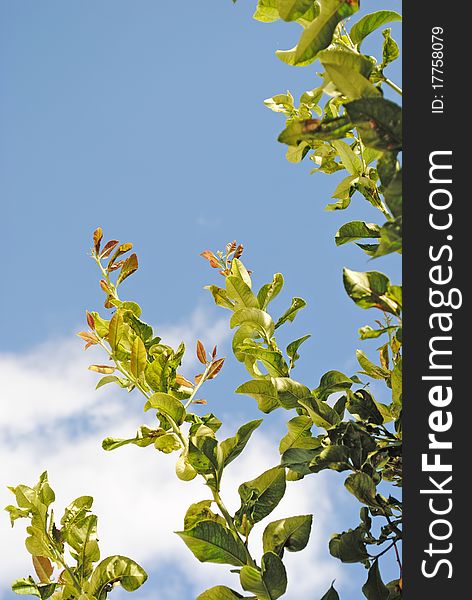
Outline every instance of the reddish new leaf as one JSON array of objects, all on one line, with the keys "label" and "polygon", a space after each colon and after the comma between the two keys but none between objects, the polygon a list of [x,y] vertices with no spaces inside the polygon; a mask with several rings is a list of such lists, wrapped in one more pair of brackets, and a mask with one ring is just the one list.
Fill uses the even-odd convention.
[{"label": "reddish new leaf", "polygon": [[206,365],[208,361],[207,360],[207,356],[206,351],[201,341],[197,339],[197,345],[196,352],[198,360],[203,364]]}]

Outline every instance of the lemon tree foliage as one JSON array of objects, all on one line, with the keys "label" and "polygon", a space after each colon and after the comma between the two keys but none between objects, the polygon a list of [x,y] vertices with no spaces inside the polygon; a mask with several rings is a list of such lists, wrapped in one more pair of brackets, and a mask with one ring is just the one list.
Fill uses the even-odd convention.
[{"label": "lemon tree foliage", "polygon": [[[293,375],[309,333],[281,347],[278,340],[280,327],[288,328],[307,303],[301,298],[293,297],[282,314],[272,314],[271,303],[284,289],[284,275],[277,273],[256,291],[250,272],[242,260],[243,246],[233,241],[222,251],[205,250],[202,255],[221,278],[206,286],[216,304],[228,311],[228,327],[233,331],[232,352],[248,373],[235,392],[254,398],[262,416],[273,411],[287,412],[287,432],[279,442],[280,460],[265,472],[239,486],[240,506],[232,515],[220,494],[224,469],[242,453],[264,418],[241,424],[230,438],[220,439],[221,420],[206,409],[200,388],[220,374],[226,359],[196,340],[196,357],[202,367],[189,379],[180,370],[186,346],[171,347],[147,323],[137,302],[121,298],[121,284],[139,268],[132,244],[104,240],[101,227],[94,231],[91,255],[99,270],[107,314],[86,311],[87,329],[79,333],[86,347],[101,346],[106,360],[89,368],[100,376],[96,388],[111,384],[142,396],[144,411],[155,415],[154,425],[142,424],[126,438],[107,437],[102,444],[106,452],[131,444],[174,457],[176,475],[183,483],[200,477],[207,487],[206,498],[196,498],[183,517],[181,531],[176,532],[198,561],[226,564],[235,576],[235,590],[221,584],[202,592],[196,600],[277,599],[287,593],[289,577],[283,561],[287,552],[299,552],[309,544],[313,515],[292,515],[270,522],[270,514],[283,500],[287,486],[303,486],[303,479],[328,469],[339,473],[345,488],[360,503],[359,521],[326,541],[332,555],[344,563],[360,563],[368,570],[362,592],[368,600],[397,600],[403,597],[399,546],[402,536],[402,506],[398,491],[402,483],[402,289],[380,271],[359,272],[345,268],[342,279],[347,294],[358,307],[374,312],[373,320],[359,329],[360,340],[379,339],[378,360],[373,360],[361,349],[357,350],[358,372],[346,374],[336,369],[316,375],[316,380],[300,381]],[[297,104],[289,91],[264,101],[269,108],[286,116],[286,124],[278,139],[287,146],[288,161],[312,160],[315,172],[343,174],[327,210],[347,210],[355,193],[379,211],[380,222],[351,221],[343,225],[333,238],[336,245],[355,243],[370,259],[402,251],[402,182],[399,155],[402,148],[401,107],[383,96],[385,85],[401,94],[400,88],[386,76],[386,69],[400,54],[388,24],[402,19],[398,13],[382,9],[356,20],[359,0],[259,0],[254,17],[261,22],[294,21],[301,26],[301,35],[293,49],[277,51],[278,57],[290,66],[306,66],[316,61],[323,69],[320,86],[304,93]],[[14,487],[18,507],[8,506],[12,521],[20,517],[31,518],[27,541],[39,582],[32,578],[15,581],[14,592],[65,600],[103,600],[115,582],[131,592],[145,581],[146,573],[134,562],[121,556],[100,560],[96,538],[96,517],[89,514],[91,498],[79,498],[67,510],[58,530],[48,509],[54,498],[44,474],[35,488]],[[384,584],[380,566],[385,557],[393,555],[399,566],[399,578]],[[375,31],[383,33],[378,59],[361,53],[364,40]],[[261,556],[254,556],[250,548],[254,525],[265,520]],[[328,591],[314,590],[310,597],[340,600],[333,584]],[[66,565],[64,555],[66,545],[77,565]],[[385,387],[376,398],[372,382]],[[54,566],[61,571],[53,580]]]},{"label": "lemon tree foliage", "polygon": [[[286,358],[278,347],[275,336],[256,350],[257,340],[243,320],[234,337],[233,348],[238,359],[245,364],[253,379],[236,390],[254,397],[263,412],[295,408],[297,415],[288,422],[288,434],[280,443],[281,463],[287,470],[287,479],[298,479],[327,468],[348,473],[344,486],[363,504],[358,527],[334,536],[329,543],[330,553],[342,561],[363,563],[370,571],[361,592],[370,600],[392,600],[401,597],[401,561],[398,546],[401,536],[401,503],[392,490],[385,496],[386,483],[400,487],[402,479],[401,446],[402,367],[401,286],[392,284],[386,275],[378,271],[358,272],[346,268],[342,276],[346,292],[360,308],[381,310],[381,318],[358,330],[361,340],[379,338],[379,362],[374,364],[361,349],[356,353],[360,371],[350,377],[335,370],[322,376],[318,387],[304,397],[299,385],[289,375],[305,337],[291,343],[286,350]],[[402,19],[397,12],[380,8],[357,19],[359,0],[259,0],[253,17],[260,22],[294,21],[302,27],[298,40],[293,49],[276,51],[276,55],[290,66],[308,66],[316,61],[320,85],[303,93],[297,103],[289,90],[265,100],[266,107],[286,116],[285,128],[277,139],[288,147],[286,157],[292,163],[310,159],[315,165],[311,173],[342,174],[326,210],[347,210],[354,195],[362,197],[379,212],[379,222],[351,221],[341,226],[335,236],[336,246],[354,242],[371,259],[402,251],[402,176],[399,158],[402,147],[402,110],[400,105],[384,96],[386,86],[401,97],[402,89],[387,76],[388,67],[401,54],[389,25]],[[379,559],[392,550],[399,565],[399,579],[384,585],[380,574]],[[374,32],[380,33],[377,58],[363,53],[362,43]],[[390,401],[376,401],[368,384],[370,379],[385,383]],[[291,406],[279,390],[296,384],[299,396]],[[211,288],[216,302],[237,312],[241,306],[228,307],[221,302],[219,289]],[[323,598],[334,599],[339,596],[333,586]],[[281,277],[277,274],[272,285],[279,294]],[[288,367],[288,373],[274,370],[275,355],[279,366]],[[380,528],[373,523],[379,518],[386,521]],[[267,303],[258,308],[267,313]],[[382,496],[377,488],[382,481]],[[377,554],[372,548],[380,545]]]},{"label": "lemon tree foliage", "polygon": [[91,513],[93,498],[89,496],[83,496],[76,499],[66,508],[60,522],[56,524],[51,506],[55,499],[55,495],[49,484],[46,472],[41,475],[37,484],[32,487],[21,485],[10,488],[15,497],[16,505],[7,506],[12,525],[19,519],[24,518],[29,520],[30,524],[27,528],[26,548],[32,556],[32,564],[36,577],[31,576],[13,581],[12,590],[15,594],[36,596],[42,600],[49,598],[53,600],[105,600],[114,587],[119,585],[127,591],[135,591],[147,580],[147,574],[136,562],[124,556],[116,555],[101,559],[97,535],[97,516]]}]

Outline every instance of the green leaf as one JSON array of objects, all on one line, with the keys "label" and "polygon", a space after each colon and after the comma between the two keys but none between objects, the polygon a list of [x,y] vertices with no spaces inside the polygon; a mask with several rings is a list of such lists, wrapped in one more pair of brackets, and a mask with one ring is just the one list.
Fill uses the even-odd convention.
[{"label": "green leaf", "polygon": [[310,466],[311,461],[317,453],[316,449],[310,449],[294,447],[286,450],[282,456],[281,461],[281,465],[289,468],[300,475],[304,476],[311,473]]},{"label": "green leaf", "polygon": [[68,530],[77,525],[89,513],[93,503],[93,497],[89,496],[81,496],[75,500],[66,507],[64,514],[61,520],[61,524],[63,529],[63,533],[66,534]]},{"label": "green leaf", "polygon": [[327,592],[321,599],[322,600],[340,600],[338,592],[335,589],[333,583],[330,588]]},{"label": "green leaf", "polygon": [[339,246],[359,239],[374,238],[380,238],[380,227],[373,223],[366,223],[363,221],[351,221],[351,222],[344,224],[338,231],[335,236],[336,245]]},{"label": "green leaf", "polygon": [[15,521],[20,518],[27,518],[30,514],[30,510],[28,509],[21,509],[12,505],[5,507],[5,509],[8,513],[9,511],[11,525],[13,526]]},{"label": "green leaf", "polygon": [[245,547],[239,538],[235,538],[232,533],[221,524],[211,521],[201,521],[190,529],[183,531],[177,533],[200,562],[210,562],[222,564],[228,564],[239,567],[245,565],[247,557]]},{"label": "green leaf", "polygon": [[308,334],[292,342],[287,346],[286,351],[287,354],[290,359],[290,368],[294,368],[296,362],[300,357],[298,350],[302,343],[312,336]]},{"label": "green leaf", "polygon": [[366,550],[365,536],[365,532],[364,528],[359,527],[354,530],[350,530],[341,534],[333,534],[329,543],[329,550],[331,555],[345,563],[365,562],[368,558],[368,554]]},{"label": "green leaf", "polygon": [[386,333],[394,330],[398,328],[395,326],[391,326],[374,330],[373,328],[367,325],[358,330],[359,335],[361,340],[377,338]]},{"label": "green leaf", "polygon": [[388,600],[390,593],[388,589],[383,582],[380,574],[378,561],[376,559],[369,570],[368,578],[362,589],[364,596],[369,600]]},{"label": "green leaf", "polygon": [[231,263],[231,275],[237,277],[245,283],[251,288],[252,284],[250,275],[243,263],[238,259],[234,258]]},{"label": "green leaf", "polygon": [[259,0],[255,13],[253,15],[253,19],[263,22],[273,22],[279,19],[280,17],[278,10],[278,0]]},{"label": "green leaf", "polygon": [[395,252],[402,253],[402,217],[398,217],[395,221],[390,221],[384,224],[380,230],[380,242],[373,256],[376,258],[382,256]]},{"label": "green leaf", "polygon": [[385,201],[388,207],[392,213],[394,217],[401,217],[402,211],[402,171],[400,170],[395,174],[387,187],[384,192]]},{"label": "green leaf", "polygon": [[136,591],[147,579],[147,574],[137,563],[126,557],[117,555],[111,556],[105,559],[96,567],[90,580],[90,594],[97,598],[97,600],[105,600],[107,595],[109,585],[115,583],[119,582],[122,588],[127,591]]},{"label": "green leaf", "polygon": [[321,400],[325,400],[332,394],[336,392],[345,391],[346,389],[350,389],[354,381],[350,378],[339,371],[331,370],[324,374],[321,378],[318,388],[316,388],[315,393]]},{"label": "green leaf", "polygon": [[123,335],[124,331],[124,322],[122,313],[118,310],[111,319],[109,324],[108,341],[112,350],[115,351],[118,347]]},{"label": "green leaf", "polygon": [[373,66],[373,63],[365,57],[361,55],[345,49],[329,49],[322,52],[319,57],[321,62],[325,68],[327,76],[325,79],[332,82],[337,90],[344,96],[351,100],[369,96],[379,96],[380,92],[368,79]]},{"label": "green leaf", "polygon": [[358,176],[362,173],[363,169],[361,158],[356,154],[354,152],[348,144],[341,140],[336,140],[331,143],[337,151],[341,159],[343,165],[350,174],[354,176]]},{"label": "green leaf", "polygon": [[308,543],[312,525],[313,515],[301,515],[278,520],[271,523],[265,528],[263,535],[263,544],[264,552],[274,552],[282,558],[285,549],[291,552],[297,552],[303,550]]},{"label": "green leaf", "polygon": [[147,354],[145,346],[143,341],[140,337],[136,337],[132,345],[131,351],[130,364],[130,370],[132,375],[138,380],[144,373],[145,368],[147,363]]},{"label": "green leaf", "polygon": [[89,576],[92,570],[92,564],[100,559],[100,554],[97,537],[97,516],[92,514],[87,515],[82,515],[82,518],[75,520],[74,524],[68,527],[64,534],[64,540],[77,552],[79,571],[85,578]]},{"label": "green leaf", "polygon": [[113,375],[109,375],[101,378],[97,384],[95,389],[98,389],[105,385],[109,384],[110,383],[116,383],[122,387],[122,380],[119,378]]},{"label": "green leaf", "polygon": [[207,590],[198,596],[196,600],[237,600],[243,598],[243,596],[237,592],[225,586],[217,586]]},{"label": "green leaf", "polygon": [[374,424],[380,425],[384,423],[384,418],[379,408],[369,392],[362,389],[355,392],[348,391],[346,407],[350,414],[358,417],[363,421]]},{"label": "green leaf", "polygon": [[157,392],[151,396],[144,406],[144,410],[146,411],[152,408],[167,416],[171,417],[178,425],[182,424],[185,418],[185,409],[181,402],[176,398],[167,393]]},{"label": "green leaf", "polygon": [[257,297],[259,305],[262,310],[266,310],[269,303],[279,294],[283,287],[284,283],[284,279],[282,273],[277,273],[273,275],[273,280],[272,282],[261,287],[258,293]]},{"label": "green leaf", "polygon": [[331,445],[324,448],[319,448],[315,453],[309,464],[309,472],[316,473],[326,469],[330,469],[339,472],[341,472],[352,468],[348,461],[351,457],[351,453],[346,446],[336,445]]},{"label": "green leaf", "polygon": [[172,453],[174,451],[181,449],[182,445],[179,439],[175,433],[167,433],[163,435],[156,438],[154,442],[154,445],[156,449],[166,454]]},{"label": "green leaf", "polygon": [[372,378],[380,380],[390,380],[391,373],[388,370],[376,365],[368,359],[364,352],[360,350],[356,350],[356,356],[359,363],[364,372]]},{"label": "green leaf", "polygon": [[399,315],[401,311],[401,305],[392,292],[392,287],[388,278],[382,273],[374,271],[368,272],[355,272],[345,268],[343,272],[344,286],[346,291],[352,300],[359,306],[366,309],[374,307],[392,314]]},{"label": "green leaf", "polygon": [[219,445],[218,452],[218,460],[222,469],[232,462],[236,458],[237,458],[244,449],[254,431],[259,427],[263,420],[259,419],[247,423],[239,428],[235,436],[222,441]]},{"label": "green leaf", "polygon": [[395,11],[381,10],[376,12],[365,15],[362,19],[351,28],[350,35],[353,42],[358,45],[371,33],[389,22],[402,21],[402,16]]},{"label": "green leaf", "polygon": [[280,467],[275,467],[263,473],[254,479],[245,483],[241,484],[238,490],[241,500],[241,506],[235,516],[236,523],[246,531],[245,523],[247,523],[250,529],[254,524],[260,521],[270,514],[276,507],[284,496],[286,487],[285,470]]},{"label": "green leaf", "polygon": [[290,447],[312,449],[317,447],[321,444],[318,439],[312,437],[311,430],[313,423],[312,419],[307,416],[303,415],[295,417],[288,421],[287,425],[288,429],[288,433],[282,439],[279,446],[279,450],[280,454],[284,454]]},{"label": "green leaf", "polygon": [[288,377],[273,377],[272,380],[277,390],[278,399],[282,407],[288,410],[299,407],[299,401],[310,397],[310,390],[304,385]]},{"label": "green leaf", "polygon": [[[113,450],[125,445],[132,444],[141,447],[146,447],[154,443],[157,433],[158,432],[144,425],[139,428],[135,437],[129,439],[125,439],[108,437],[103,440],[102,444],[102,448],[107,451]],[[163,433],[162,429],[160,433]]]},{"label": "green leaf", "polygon": [[263,555],[262,559],[261,570],[250,566],[244,566],[240,573],[241,586],[246,590],[256,594],[259,600],[275,600],[285,594],[287,586],[287,577],[285,568],[279,556],[272,552],[268,552]]},{"label": "green leaf", "polygon": [[361,503],[374,508],[379,508],[379,504],[376,498],[377,490],[374,482],[370,476],[363,472],[355,472],[347,477],[345,484],[346,489],[354,495]]},{"label": "green leaf", "polygon": [[[210,508],[213,502],[212,500],[204,500],[193,504],[187,510],[184,520],[184,530],[188,530],[194,527],[198,523],[202,521],[212,521],[219,522],[223,518],[214,513]],[[225,526],[224,521],[221,525]]]},{"label": "green leaf", "polygon": [[[123,316],[125,322],[129,324],[131,328],[144,342],[148,342],[152,339],[153,335],[153,328],[148,324],[142,321],[133,313],[129,312],[125,312]],[[121,308],[125,308],[125,306],[131,304],[124,302]]]},{"label": "green leaf", "polygon": [[387,67],[390,63],[397,59],[400,55],[400,51],[398,45],[395,40],[391,36],[391,29],[387,28],[382,32],[384,39],[382,54],[383,58],[381,66],[382,69]]},{"label": "green leaf", "polygon": [[284,314],[280,317],[275,325],[275,329],[276,329],[288,321],[294,322],[293,321],[297,314],[299,310],[303,309],[307,304],[305,300],[301,298],[295,297],[292,301],[291,305]]},{"label": "green leaf", "polygon": [[234,310],[234,302],[230,299],[226,290],[215,285],[204,286],[206,290],[207,288],[211,293],[216,304],[222,306],[231,310]]},{"label": "green leaf", "polygon": [[253,330],[257,331],[258,335],[268,340],[273,336],[274,330],[274,324],[272,319],[268,313],[257,308],[244,308],[236,311],[233,315],[230,321],[230,327],[233,328],[237,326],[250,326]]},{"label": "green leaf", "polygon": [[346,111],[351,121],[357,128],[365,145],[378,150],[385,150],[392,151],[401,150],[402,146],[402,111],[401,107],[394,103],[381,97],[369,97],[350,102],[345,105]]},{"label": "green leaf", "polygon": [[248,395],[254,398],[257,402],[259,410],[267,414],[280,406],[277,389],[272,381],[268,379],[262,379],[258,380],[252,380],[243,384],[236,389],[235,393]]},{"label": "green leaf", "polygon": [[341,419],[340,415],[325,402],[317,398],[310,398],[305,400],[300,401],[300,403],[307,411],[314,424],[319,427],[329,430],[331,429],[340,423]]},{"label": "green leaf", "polygon": [[15,580],[12,585],[12,591],[17,594],[22,595],[31,595],[35,596],[40,597],[37,584],[34,581],[32,577],[24,578]]},{"label": "green leaf", "polygon": [[258,360],[262,362],[269,374],[274,377],[288,377],[289,374],[288,367],[279,349],[274,349],[276,350],[264,348],[260,343],[253,342],[252,340],[246,340],[244,343],[238,346],[238,352],[252,358],[254,362]]},{"label": "green leaf", "polygon": [[189,462],[188,452],[184,450],[179,457],[176,463],[175,470],[177,477],[182,481],[191,481],[197,476],[197,472]]},{"label": "green leaf", "polygon": [[313,4],[313,0],[278,0],[277,2],[278,10],[280,17],[286,21],[294,21],[302,16],[311,8]]},{"label": "green leaf", "polygon": [[277,51],[277,56],[284,62],[291,65],[302,66],[309,64],[316,58],[319,53],[330,45],[333,39],[336,27],[341,20],[355,13],[359,9],[358,0],[321,0],[321,8],[320,13],[304,31],[296,47],[290,50],[284,51]]},{"label": "green leaf", "polygon": [[392,399],[394,404],[401,406],[402,398],[402,360],[400,359],[395,365],[392,374],[391,382],[392,388]]},{"label": "green leaf", "polygon": [[377,163],[377,170],[383,187],[386,188],[390,183],[395,175],[396,175],[400,168],[397,158],[397,152],[383,152]]},{"label": "green leaf", "polygon": [[302,121],[291,121],[278,137],[278,141],[286,144],[290,146],[295,146],[304,141],[313,141],[320,140],[328,141],[345,138],[348,132],[352,129],[352,124],[347,115],[330,119],[321,120],[317,119],[310,119]]},{"label": "green leaf", "polygon": [[226,289],[227,297],[235,302],[235,310],[242,308],[254,308],[259,309],[259,302],[249,286],[241,278],[234,276],[228,276],[226,279]]},{"label": "green leaf", "polygon": [[282,113],[290,115],[294,109],[294,100],[292,95],[288,90],[286,94],[278,94],[272,97],[265,100],[264,101],[265,106],[271,110],[275,112]]}]

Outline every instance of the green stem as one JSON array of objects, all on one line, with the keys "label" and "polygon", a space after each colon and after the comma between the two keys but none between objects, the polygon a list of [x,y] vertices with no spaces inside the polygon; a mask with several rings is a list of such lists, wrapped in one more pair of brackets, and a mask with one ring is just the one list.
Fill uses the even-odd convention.
[{"label": "green stem", "polygon": [[202,376],[200,380],[193,390],[191,394],[184,407],[186,409],[188,408],[194,399],[198,391],[201,386],[205,381],[209,371],[211,367],[211,363],[208,363]]},{"label": "green stem", "polygon": [[383,81],[389,86],[400,95],[402,96],[402,88],[399,87],[399,86],[389,79],[385,77],[384,76]]},{"label": "green stem", "polygon": [[232,532],[242,541],[244,546],[246,550],[247,561],[250,566],[255,566],[255,562],[248,550],[247,545],[241,537],[234,523],[234,521],[226,507],[222,499],[218,490],[212,489],[213,497],[214,500]]},{"label": "green stem", "polygon": [[55,562],[59,563],[69,575],[71,579],[74,586],[81,595],[82,591],[82,588],[78,580],[75,575],[65,561],[64,557],[58,550],[52,538],[47,534],[48,539],[51,545],[51,549],[53,553]]}]

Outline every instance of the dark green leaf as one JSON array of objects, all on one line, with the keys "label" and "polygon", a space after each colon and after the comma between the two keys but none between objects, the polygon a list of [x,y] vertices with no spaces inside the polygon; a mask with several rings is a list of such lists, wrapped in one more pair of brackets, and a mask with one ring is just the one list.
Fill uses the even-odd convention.
[{"label": "dark green leaf", "polygon": [[239,428],[236,435],[223,441],[219,444],[218,455],[218,459],[222,469],[232,462],[236,458],[237,458],[244,449],[252,434],[260,425],[262,423],[262,419],[249,422]]},{"label": "dark green leaf", "polygon": [[332,370],[326,373],[321,377],[319,385],[314,392],[322,400],[326,400],[332,393],[343,391],[352,387],[353,381],[351,378],[338,371]]},{"label": "dark green leaf", "polygon": [[327,592],[321,599],[322,600],[340,600],[339,595],[335,589],[333,583],[330,588]]},{"label": "dark green leaf", "polygon": [[355,44],[360,44],[364,38],[368,36],[371,33],[389,22],[400,21],[402,20],[401,15],[396,12],[387,10],[382,10],[365,15],[362,19],[351,28],[350,37]]},{"label": "dark green leaf", "polygon": [[368,559],[368,554],[366,550],[365,535],[364,529],[359,527],[354,530],[350,530],[341,534],[337,534],[333,535],[329,543],[329,550],[332,556],[336,557],[344,563],[350,563],[363,562]]},{"label": "dark green leaf", "polygon": [[288,432],[281,441],[279,447],[280,455],[290,448],[299,448],[312,449],[317,447],[321,444],[318,439],[312,437],[311,430],[313,423],[310,417],[303,415],[292,418],[287,424]]},{"label": "dark green leaf", "polygon": [[241,500],[241,506],[235,515],[236,523],[246,531],[245,523],[248,524],[249,529],[256,523],[262,520],[272,512],[284,496],[286,487],[285,470],[280,467],[275,467],[263,473],[254,479],[245,483],[241,484],[238,490]]},{"label": "dark green leaf", "polygon": [[239,394],[245,394],[251,396],[256,399],[259,408],[263,413],[268,413],[280,406],[277,390],[273,382],[269,379],[262,379],[258,380],[252,380],[245,383],[238,387],[235,392]]},{"label": "dark green leaf", "polygon": [[342,420],[339,414],[325,402],[317,398],[310,398],[300,401],[300,403],[307,411],[314,424],[318,427],[328,430],[336,426]]},{"label": "dark green leaf", "polygon": [[384,423],[384,418],[377,405],[370,393],[366,390],[361,389],[355,392],[349,391],[347,395],[347,402],[346,407],[350,414],[358,417],[363,421],[374,424],[380,425]]},{"label": "dark green leaf", "polygon": [[290,359],[290,368],[294,368],[296,362],[300,357],[298,350],[302,343],[312,336],[308,334],[292,342],[287,346],[286,351],[287,354]]},{"label": "dark green leaf", "polygon": [[294,322],[293,321],[297,314],[299,310],[303,309],[306,305],[306,301],[302,298],[294,297],[292,301],[291,305],[284,314],[280,317],[275,325],[275,329],[276,329],[288,321]]},{"label": "dark green leaf", "polygon": [[397,315],[401,313],[401,305],[392,293],[390,281],[384,274],[375,271],[369,272],[356,272],[344,268],[343,277],[346,291],[353,301],[359,306],[366,309],[375,307],[387,312]]},{"label": "dark green leaf", "polygon": [[388,28],[382,32],[384,39],[382,54],[382,63],[381,67],[382,69],[388,66],[392,62],[398,58],[400,54],[400,51],[398,45],[395,40],[391,36],[391,30],[392,29]]},{"label": "dark green leaf", "polygon": [[322,121],[318,119],[310,119],[302,121],[291,121],[278,137],[278,141],[286,144],[290,146],[295,146],[304,141],[308,141],[323,140],[328,141],[345,138],[347,132],[352,129],[352,124],[349,118],[345,115],[331,119],[326,119]]},{"label": "dark green leaf", "polygon": [[243,596],[237,592],[225,586],[217,586],[207,590],[198,596],[196,600],[237,600],[243,598]]},{"label": "dark green leaf", "polygon": [[241,570],[240,575],[241,584],[244,589],[257,595],[258,600],[275,600],[285,594],[287,586],[287,577],[285,568],[279,556],[272,552],[268,552],[263,555],[261,569],[250,566],[246,566]]},{"label": "dark green leaf", "polygon": [[353,221],[343,225],[336,234],[335,239],[336,245],[339,246],[349,242],[355,241],[359,239],[374,238],[380,238],[380,227],[373,223],[366,223],[362,221]]},{"label": "dark green leaf", "polygon": [[285,549],[292,552],[302,551],[308,543],[312,525],[313,515],[302,515],[278,520],[271,523],[265,528],[263,535],[263,544],[264,552],[272,551],[282,557]]},{"label": "dark green leaf", "polygon": [[361,503],[371,507],[378,508],[379,506],[376,496],[377,492],[375,484],[371,477],[365,473],[361,472],[356,472],[346,477],[345,486]]},{"label": "dark green leaf", "polygon": [[245,565],[247,557],[245,547],[239,538],[235,538],[231,532],[219,523],[211,521],[200,521],[193,528],[183,531],[177,533],[193,553],[200,562],[210,562],[222,564],[228,564],[239,567]]},{"label": "dark green leaf", "polygon": [[381,97],[369,97],[349,102],[345,106],[348,115],[351,121],[357,128],[362,138],[363,143],[367,146],[379,150],[384,150],[393,151],[402,149],[402,111],[401,107],[394,103]]},{"label": "dark green leaf", "polygon": [[368,578],[362,589],[364,596],[369,600],[388,600],[390,592],[383,582],[380,574],[378,561],[376,559],[369,570]]}]

